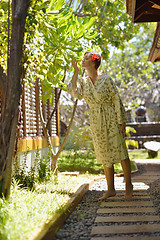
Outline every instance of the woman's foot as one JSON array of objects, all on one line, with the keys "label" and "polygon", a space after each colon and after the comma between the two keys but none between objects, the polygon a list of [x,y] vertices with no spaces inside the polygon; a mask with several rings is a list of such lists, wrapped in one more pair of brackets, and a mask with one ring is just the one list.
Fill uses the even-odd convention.
[{"label": "woman's foot", "polygon": [[99,200],[101,201],[102,200],[106,199],[110,197],[112,197],[116,195],[116,191],[114,190],[112,191],[107,191],[103,196],[98,199]]},{"label": "woman's foot", "polygon": [[133,185],[131,184],[128,186],[126,186],[125,199],[131,199],[133,194]]}]

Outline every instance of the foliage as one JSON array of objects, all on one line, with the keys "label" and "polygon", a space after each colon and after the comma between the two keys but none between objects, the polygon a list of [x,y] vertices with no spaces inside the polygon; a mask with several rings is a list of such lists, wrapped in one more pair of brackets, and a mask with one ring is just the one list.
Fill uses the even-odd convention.
[{"label": "foliage", "polygon": [[[126,142],[127,149],[130,145],[131,146],[138,149],[139,147],[138,141],[133,140],[129,139],[126,139],[125,143]],[[126,136],[129,137],[131,136],[130,132],[135,133],[136,133],[136,130],[134,128],[127,126],[126,129]]]},{"label": "foliage", "polygon": [[63,211],[63,206],[70,197],[74,194],[76,190],[80,185],[92,180],[95,178],[95,175],[91,175],[87,174],[78,176],[72,176],[59,175],[56,182],[55,179],[55,175],[52,173],[51,179],[46,182],[43,182],[36,185],[35,191],[28,191],[28,189],[23,189],[19,187],[15,181],[12,185],[10,198],[7,202],[5,199],[0,199],[0,213],[1,211],[0,220],[0,240],[21,240],[34,238],[44,225],[52,218],[54,213],[59,211]]},{"label": "foliage", "polygon": [[103,167],[101,164],[97,163],[95,155],[93,151],[91,150],[86,150],[82,151],[78,150],[80,151],[63,151],[60,156],[58,160],[58,170],[61,171],[77,171],[81,172],[98,173],[103,173]]},{"label": "foliage", "polygon": [[7,9],[8,11],[8,5],[7,1],[3,0],[0,3],[0,44],[1,42],[0,49],[0,59],[1,65],[2,63],[5,69],[6,69],[7,65],[6,67],[7,61],[6,62],[7,57],[7,54],[8,40],[7,41],[8,33],[8,27],[7,29],[8,24],[7,19],[8,13]]},{"label": "foliage", "polygon": [[[51,1],[47,0],[41,1],[41,0],[31,2],[27,17],[23,61],[24,65],[23,74],[25,81],[29,81],[38,78],[43,82],[44,96],[44,102],[49,97],[52,104],[54,92],[53,89],[56,86],[62,87],[64,84],[62,83],[66,70],[70,73],[70,67],[71,57],[76,56],[80,61],[84,51],[93,48],[102,51],[103,59],[108,59],[110,47],[113,46],[123,49],[126,44],[126,41],[130,40],[139,30],[139,26],[132,23],[129,16],[126,14],[125,1],[108,1],[107,6],[105,0],[101,1],[86,1],[84,5],[81,1],[71,1],[72,5],[69,1],[59,1],[55,0]],[[7,55],[7,13],[8,7],[7,2],[4,0],[0,2],[1,10],[1,17],[0,22],[3,44],[1,58]],[[145,29],[147,25],[144,24]]]},{"label": "foliage", "polygon": [[[126,4],[125,0],[120,1],[118,0],[107,0],[109,1],[104,0],[100,1],[96,0],[90,1],[84,1],[78,0],[72,2],[73,6],[75,6],[75,11],[78,16],[83,16],[86,14],[94,16],[95,14],[97,17],[94,23],[94,31],[98,31],[98,36],[90,41],[92,46],[102,51],[102,55],[103,59],[107,59],[109,55],[111,46],[118,48],[124,49],[127,41],[133,38],[139,30],[140,25],[133,24],[130,17],[126,12]],[[144,28],[147,24],[143,24]]]},{"label": "foliage", "polygon": [[[150,158],[148,154],[148,151],[146,150],[136,150],[134,151],[129,151],[129,153],[130,159],[134,160],[135,159],[149,159]],[[154,158],[156,159],[160,159],[160,151],[158,151],[158,155]]]},{"label": "foliage", "polygon": [[93,145],[90,131],[90,127],[88,126],[78,126],[80,127],[73,126],[68,139],[66,144],[65,149],[74,149],[74,151],[76,151],[80,149],[89,149],[93,150]]},{"label": "foliage", "polygon": [[[53,102],[54,90],[55,86],[60,88],[64,87],[63,80],[65,76],[67,70],[70,66],[71,58],[76,54],[80,59],[83,51],[83,47],[81,39],[85,39],[94,37],[92,33],[92,25],[95,19],[92,17],[87,17],[83,19],[75,16],[73,10],[69,7],[65,1],[60,1],[54,0],[52,1],[43,1],[43,3],[40,1],[36,1],[36,5],[32,4],[29,11],[28,16],[27,27],[31,26],[33,27],[26,32],[26,40],[25,47],[27,56],[27,60],[26,70],[26,80],[38,78],[42,81],[42,85],[44,93],[43,97],[44,103],[48,98],[52,104]],[[32,41],[30,36],[32,36]]]},{"label": "foliage", "polygon": [[[78,171],[82,173],[84,172],[88,172],[94,174],[104,173],[103,167],[103,165],[97,162],[94,152],[92,150],[88,150],[82,151],[83,150],[75,151],[71,151],[67,150],[69,151],[63,151],[60,156],[58,162],[58,167],[59,171]],[[115,171],[115,173],[119,173],[122,172],[121,164],[116,164],[114,165]],[[132,165],[132,170],[135,170],[135,167],[133,163],[131,163]]]},{"label": "foliage", "polygon": [[41,159],[39,151],[37,148],[36,156],[33,165],[30,167],[27,166],[27,157],[30,151],[24,152],[24,156],[20,164],[20,160],[17,156],[15,157],[13,175],[13,181],[17,181],[20,187],[23,188],[27,188],[30,190],[34,190],[35,186],[36,183],[39,182],[45,181],[49,179],[51,174],[50,165],[50,152],[48,152],[48,154],[46,158],[43,156]]},{"label": "foliage", "polygon": [[[154,64],[150,62],[147,62],[147,58],[148,52],[151,46],[152,38],[153,37],[155,28],[152,28],[151,32],[151,27],[151,26],[145,29],[141,27],[141,30],[135,39],[127,43],[124,51],[118,51],[115,49],[111,57],[105,64],[104,70],[115,80],[116,84],[119,88],[121,96],[126,107],[137,107],[140,105],[144,105],[146,102],[150,93],[151,88],[153,92],[156,87],[156,82],[160,79],[159,68],[159,64]],[[149,96],[150,100],[151,102],[151,98]]]}]

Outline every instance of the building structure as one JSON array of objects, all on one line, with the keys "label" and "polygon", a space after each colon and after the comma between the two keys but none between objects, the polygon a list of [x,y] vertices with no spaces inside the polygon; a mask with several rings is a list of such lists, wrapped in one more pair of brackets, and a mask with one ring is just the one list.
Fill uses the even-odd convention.
[{"label": "building structure", "polygon": [[[49,98],[45,104],[39,99],[42,97],[42,89],[38,82],[39,81],[31,81],[26,84],[22,84],[22,95],[20,101],[19,118],[19,122],[17,136],[17,149],[15,149],[17,158],[18,158],[20,163],[22,163],[25,157],[26,162],[26,166],[29,170],[34,163],[34,159],[36,158],[37,149],[39,152],[39,157],[46,157],[48,153],[48,144],[47,139],[44,135],[42,124],[40,119],[39,110],[39,104],[40,104],[45,122],[47,122],[54,108],[57,101],[58,91],[55,87],[54,99],[54,103],[52,107],[51,103],[50,105]],[[59,105],[54,113],[52,119],[48,125],[48,129],[51,140],[55,154],[59,148]],[[1,113],[1,108],[0,111]]]},{"label": "building structure", "polygon": [[136,23],[147,22],[157,22],[157,27],[150,52],[148,57],[148,61],[155,62],[160,61],[160,1],[158,0],[126,0],[126,6],[127,12],[132,18],[132,22]]}]

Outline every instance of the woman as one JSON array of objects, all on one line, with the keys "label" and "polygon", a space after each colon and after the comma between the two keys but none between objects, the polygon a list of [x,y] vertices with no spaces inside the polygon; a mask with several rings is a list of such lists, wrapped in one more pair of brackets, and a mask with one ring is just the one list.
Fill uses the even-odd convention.
[{"label": "woman", "polygon": [[103,164],[105,174],[107,182],[108,188],[107,192],[98,200],[102,200],[116,195],[114,184],[114,164],[121,162],[124,173],[126,183],[126,187],[125,198],[129,200],[132,196],[133,190],[133,186],[131,180],[131,168],[127,150],[124,137],[125,135],[125,123],[126,119],[125,112],[124,108],[115,85],[111,78],[104,73],[100,75],[98,73],[98,67],[100,66],[101,60],[100,55],[93,52],[86,52],[82,61],[82,67],[87,71],[88,75],[80,79],[78,78],[79,68],[76,60],[74,58],[72,61],[72,65],[74,69],[74,74],[71,81],[68,85],[68,92],[73,96],[81,100],[83,97],[88,104],[90,111],[89,115],[90,117],[90,125],[93,141],[97,161]]}]

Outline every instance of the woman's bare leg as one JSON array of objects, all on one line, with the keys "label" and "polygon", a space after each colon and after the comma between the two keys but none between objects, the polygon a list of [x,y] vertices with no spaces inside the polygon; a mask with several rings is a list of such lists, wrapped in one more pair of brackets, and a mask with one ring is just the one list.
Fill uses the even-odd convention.
[{"label": "woman's bare leg", "polygon": [[114,185],[114,169],[113,165],[111,168],[109,168],[105,166],[104,167],[104,171],[107,182],[108,189],[106,193],[100,198],[99,199],[99,200],[103,200],[105,199],[116,195],[116,193]]},{"label": "woman's bare leg", "polygon": [[125,198],[127,199],[131,199],[133,194],[133,186],[131,180],[131,167],[129,158],[124,160],[121,162],[121,163],[123,170],[125,178],[126,185],[126,189]]}]

